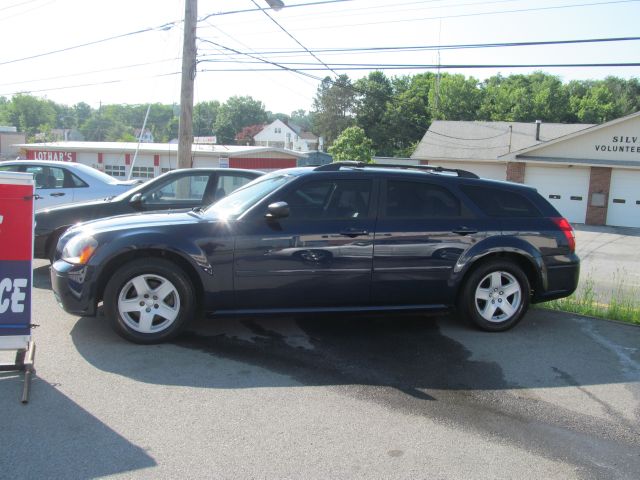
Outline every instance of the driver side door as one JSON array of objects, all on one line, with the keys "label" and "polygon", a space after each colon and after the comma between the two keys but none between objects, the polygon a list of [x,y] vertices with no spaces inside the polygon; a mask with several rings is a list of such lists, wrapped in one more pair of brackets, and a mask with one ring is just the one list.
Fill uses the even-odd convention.
[{"label": "driver side door", "polygon": [[278,219],[266,219],[267,205],[263,205],[252,217],[238,225],[234,263],[234,277],[237,309],[316,309],[361,306],[370,304],[374,228],[375,224],[374,183],[371,179],[349,179],[342,175],[338,178],[328,177],[297,181],[281,194],[270,198],[268,203],[283,201],[289,205],[289,216]]}]

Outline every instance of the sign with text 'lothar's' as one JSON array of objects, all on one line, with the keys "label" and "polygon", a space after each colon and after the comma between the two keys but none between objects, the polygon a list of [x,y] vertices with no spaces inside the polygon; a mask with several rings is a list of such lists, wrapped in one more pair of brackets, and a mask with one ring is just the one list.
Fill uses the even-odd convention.
[{"label": "sign with text 'lothar's'", "polygon": [[31,174],[0,172],[0,332],[0,349],[2,345],[2,338],[9,336],[30,336],[33,236],[33,201],[34,187]]},{"label": "sign with text 'lothar's'", "polygon": [[53,151],[27,150],[27,160],[48,160],[68,162],[77,162],[77,156],[76,152]]}]

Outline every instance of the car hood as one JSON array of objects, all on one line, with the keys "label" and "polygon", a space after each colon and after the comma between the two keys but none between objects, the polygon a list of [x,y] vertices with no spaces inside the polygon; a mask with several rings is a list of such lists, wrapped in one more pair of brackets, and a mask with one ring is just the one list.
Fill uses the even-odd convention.
[{"label": "car hood", "polygon": [[96,233],[108,231],[125,230],[141,228],[152,228],[156,227],[192,224],[208,220],[190,211],[184,211],[174,212],[144,213],[122,215],[80,223],[71,228],[68,232],[81,230]]}]

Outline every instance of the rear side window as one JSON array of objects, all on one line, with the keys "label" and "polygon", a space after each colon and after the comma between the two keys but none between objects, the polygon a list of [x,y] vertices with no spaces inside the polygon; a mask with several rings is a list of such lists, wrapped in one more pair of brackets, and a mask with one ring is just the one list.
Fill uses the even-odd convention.
[{"label": "rear side window", "polygon": [[459,188],[488,216],[506,218],[524,217],[528,218],[541,216],[540,212],[531,201],[519,193],[512,191],[493,187],[464,185]]},{"label": "rear side window", "polygon": [[385,213],[386,218],[448,218],[461,216],[461,205],[459,199],[448,190],[440,186],[422,182],[388,180],[387,186]]}]

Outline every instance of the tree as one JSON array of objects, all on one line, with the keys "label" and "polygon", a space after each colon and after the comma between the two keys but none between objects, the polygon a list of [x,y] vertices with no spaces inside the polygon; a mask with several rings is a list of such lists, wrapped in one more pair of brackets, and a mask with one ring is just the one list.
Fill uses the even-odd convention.
[{"label": "tree", "polygon": [[353,125],[355,121],[353,114],[355,105],[355,92],[350,80],[346,74],[342,74],[335,81],[330,79],[330,77],[325,77],[318,88],[313,104],[314,111],[313,126],[313,131],[317,134],[324,137],[327,145],[332,144],[339,134],[348,127]]},{"label": "tree", "polygon": [[583,123],[601,123],[609,121],[620,116],[613,93],[609,90],[605,84],[599,83],[591,88],[582,99],[575,100],[573,105],[576,110],[578,120]]},{"label": "tree", "polygon": [[299,109],[291,112],[290,118],[290,122],[301,127],[303,131],[312,131],[313,119],[313,113],[307,113],[304,109]]},{"label": "tree", "polygon": [[478,82],[475,78],[471,77],[467,79],[464,75],[458,74],[453,75],[445,73],[441,75],[440,80],[434,79],[434,86],[428,91],[429,105],[433,118],[437,119],[459,121],[471,121],[476,119],[481,102],[481,93],[478,87]]},{"label": "tree", "polygon": [[392,100],[393,88],[391,82],[383,72],[377,71],[370,73],[367,77],[357,80],[354,85],[357,95],[355,110],[357,125],[363,129],[368,137],[372,139],[375,150],[383,155],[389,156],[393,154],[394,149],[392,140],[389,136],[389,129],[387,113],[387,104]]},{"label": "tree", "polygon": [[19,94],[12,97],[7,107],[7,119],[11,125],[15,126],[21,131],[26,133],[28,139],[33,139],[34,135],[44,129],[50,129],[55,127],[56,123],[56,111],[54,102],[38,98],[30,95],[23,94]]},{"label": "tree", "polygon": [[431,122],[431,114],[429,106],[429,93],[434,83],[435,75],[431,72],[412,76],[397,77],[392,80],[393,90],[393,101],[389,103],[385,117],[385,121],[388,127],[394,155],[407,156],[412,152],[411,147],[423,137]]},{"label": "tree", "polygon": [[344,130],[334,142],[332,146],[328,148],[328,153],[332,155],[335,161],[350,160],[366,162],[371,162],[374,153],[372,140],[366,137],[364,130],[358,126],[353,126]]},{"label": "tree", "polygon": [[267,115],[263,103],[254,99],[249,96],[233,96],[226,101],[220,108],[214,125],[214,129],[219,143],[232,143],[236,135],[242,128],[246,126],[264,123],[267,119]]},{"label": "tree", "polygon": [[243,145],[254,145],[254,141],[253,137],[265,128],[263,124],[258,124],[254,125],[243,127],[241,131],[237,134],[235,139],[238,144]]},{"label": "tree", "polygon": [[193,128],[194,136],[212,136],[214,129],[214,125],[216,121],[220,105],[219,101],[209,101],[205,102],[199,102],[194,106],[193,121]]}]

